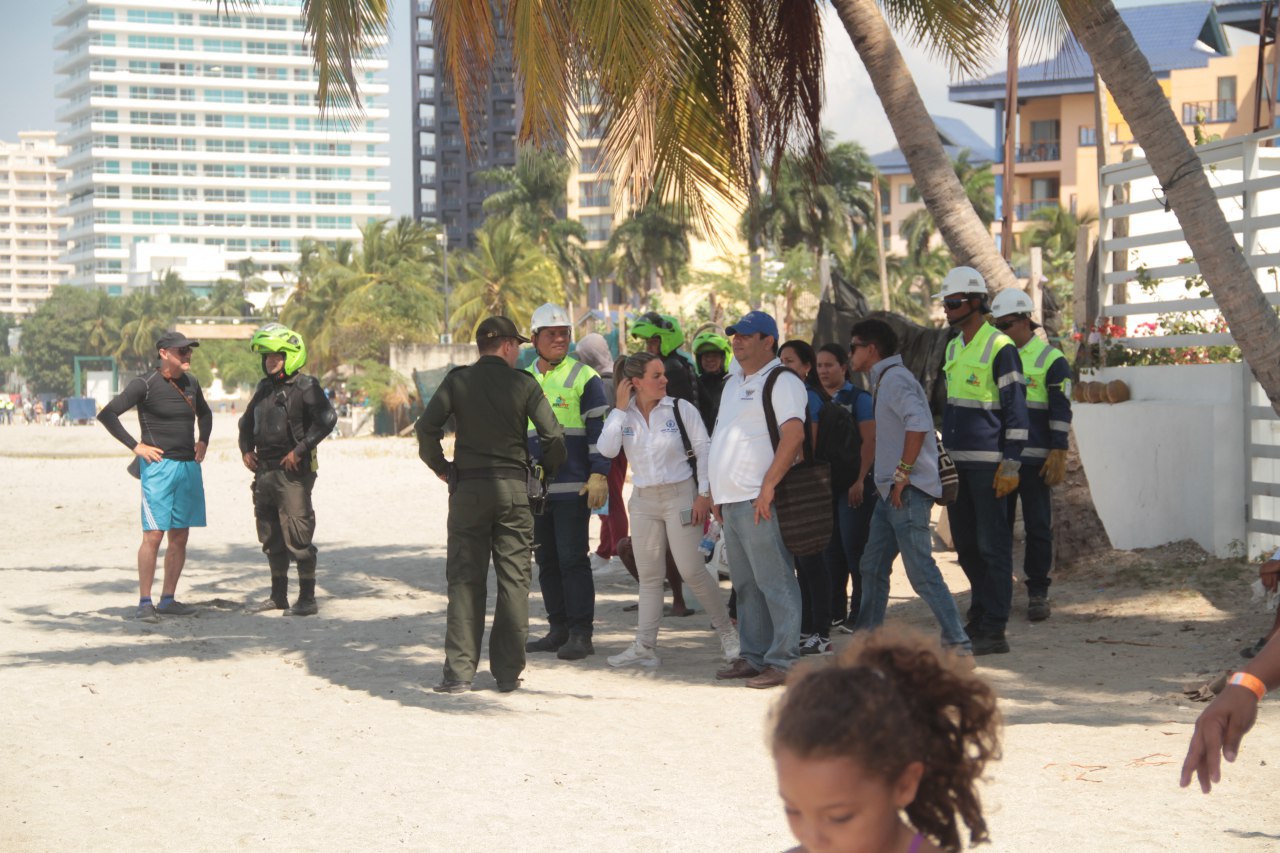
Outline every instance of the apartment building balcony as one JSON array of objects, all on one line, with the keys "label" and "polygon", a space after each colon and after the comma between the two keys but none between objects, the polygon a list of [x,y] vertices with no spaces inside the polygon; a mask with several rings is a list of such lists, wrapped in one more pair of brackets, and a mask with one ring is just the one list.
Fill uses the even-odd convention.
[{"label": "apartment building balcony", "polygon": [[416,122],[416,126],[422,130],[435,130],[437,127],[437,119],[434,117],[419,117]]},{"label": "apartment building balcony", "polygon": [[1056,199],[1049,199],[1045,200],[1037,200],[1025,203],[1015,205],[1015,221],[1027,221],[1031,219],[1036,212],[1041,210],[1059,207],[1061,203]]},{"label": "apartment building balcony", "polygon": [[1060,141],[1053,141],[1033,142],[1017,146],[1015,153],[1015,163],[1034,163],[1053,162],[1061,160],[1061,146]]},{"label": "apartment building balcony", "polygon": [[1213,100],[1211,101],[1187,102],[1182,103],[1182,124],[1191,125],[1202,123],[1230,123],[1237,120],[1237,104],[1232,100]]}]

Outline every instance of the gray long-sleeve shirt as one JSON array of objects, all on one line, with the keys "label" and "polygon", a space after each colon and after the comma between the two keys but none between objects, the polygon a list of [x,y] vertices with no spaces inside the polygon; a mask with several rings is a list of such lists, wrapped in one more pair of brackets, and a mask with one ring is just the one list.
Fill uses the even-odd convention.
[{"label": "gray long-sleeve shirt", "polygon": [[924,432],[924,440],[910,475],[910,484],[936,499],[942,492],[938,470],[936,433],[927,397],[921,384],[903,363],[901,356],[896,355],[881,360],[871,368],[870,378],[875,400],[876,446],[874,481],[881,496],[886,499],[892,489],[894,472],[902,456],[907,432]]}]

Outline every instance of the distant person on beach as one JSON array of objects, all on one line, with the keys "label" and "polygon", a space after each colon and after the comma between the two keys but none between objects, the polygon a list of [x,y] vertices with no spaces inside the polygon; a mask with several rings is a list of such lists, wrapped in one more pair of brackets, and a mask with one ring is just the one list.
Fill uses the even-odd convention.
[{"label": "distant person on beach", "polygon": [[[488,566],[492,557],[498,590],[490,641],[490,668],[502,693],[518,689],[525,666],[534,523],[531,501],[526,434],[530,424],[540,449],[539,458],[551,480],[565,457],[564,433],[540,385],[529,374],[515,369],[521,343],[528,343],[509,318],[497,316],[482,320],[475,334],[479,357],[473,365],[449,371],[416,424],[420,457],[449,487],[448,534],[446,576],[448,598],[444,672],[435,692],[458,694],[470,691],[480,656],[485,620]],[[446,460],[441,443],[450,416],[456,420],[454,460]]]},{"label": "distant person on beach", "polygon": [[791,682],[773,712],[770,739],[780,793],[791,829],[801,846],[794,851],[849,853],[929,853],[961,850],[960,820],[968,827],[971,845],[989,840],[977,787],[986,765],[999,754],[999,719],[994,692],[961,661],[917,634],[883,630],[859,634],[832,665],[807,671]]},{"label": "distant person on beach", "polygon": [[1180,776],[1180,786],[1188,787],[1194,774],[1203,792],[1209,793],[1213,784],[1221,782],[1221,758],[1233,763],[1237,758],[1244,735],[1250,731],[1256,721],[1259,702],[1272,687],[1280,682],[1280,641],[1273,636],[1242,670],[1233,674],[1224,688],[1197,720]]},{"label": "distant person on beach", "polygon": [[[315,596],[317,552],[313,542],[316,521],[311,497],[318,471],[317,447],[337,424],[337,415],[314,377],[300,372],[307,359],[306,343],[297,332],[274,322],[256,331],[250,342],[251,350],[261,356],[264,375],[239,421],[239,445],[244,466],[254,473],[252,496],[258,538],[267,557],[271,579],[271,597],[254,608],[257,612],[280,610],[304,617],[318,612]],[[299,580],[299,596],[291,609],[288,600],[288,568],[291,557],[296,564]]]},{"label": "distant person on beach", "polygon": [[[134,378],[97,416],[112,435],[136,454],[142,490],[143,539],[138,553],[139,599],[136,619],[151,623],[159,622],[159,616],[192,616],[197,609],[174,599],[184,565],[190,527],[205,527],[205,504],[201,469],[214,419],[197,380],[189,373],[193,351],[200,343],[177,332],[165,332],[156,342],[159,366],[146,375]],[[154,604],[151,595],[159,548],[168,531],[160,604]],[[120,422],[120,416],[133,407],[137,409],[142,441],[134,439]]]}]

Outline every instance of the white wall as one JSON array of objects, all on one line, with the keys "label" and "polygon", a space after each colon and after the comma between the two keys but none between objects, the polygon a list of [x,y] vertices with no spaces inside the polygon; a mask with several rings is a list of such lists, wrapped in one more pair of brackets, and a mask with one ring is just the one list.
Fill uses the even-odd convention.
[{"label": "white wall", "polygon": [[464,365],[473,363],[478,357],[478,352],[474,344],[435,345],[431,344],[405,344],[390,346],[389,368],[410,380],[414,370],[424,371],[442,368],[451,365]]},{"label": "white wall", "polygon": [[1210,552],[1223,557],[1244,546],[1247,503],[1244,450],[1244,368],[1238,364],[1106,368],[1092,379],[1102,382],[1121,378],[1129,384],[1133,399],[1120,405],[1073,403],[1073,422],[1082,460],[1099,515],[1116,549],[1150,547],[1190,538]]}]

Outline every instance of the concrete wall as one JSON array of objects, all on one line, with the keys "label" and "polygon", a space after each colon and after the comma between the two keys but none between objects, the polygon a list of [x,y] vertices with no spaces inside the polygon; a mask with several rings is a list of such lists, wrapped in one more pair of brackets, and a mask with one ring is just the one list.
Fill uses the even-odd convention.
[{"label": "concrete wall", "polygon": [[1237,364],[1105,368],[1094,378],[1104,382],[1121,378],[1129,384],[1134,399],[1117,405],[1076,403],[1073,407],[1074,426],[1082,460],[1099,514],[1116,549],[1149,547],[1189,538],[1210,552],[1223,557],[1244,546],[1247,508],[1244,449],[1244,369]]},{"label": "concrete wall", "polygon": [[424,344],[391,345],[388,363],[392,370],[411,380],[414,370],[426,371],[442,368],[452,365],[464,365],[473,363],[478,357],[478,352],[474,344],[467,344],[438,345]]}]

